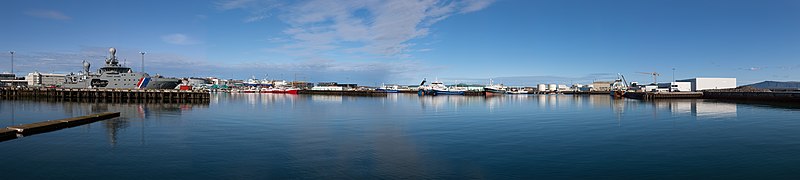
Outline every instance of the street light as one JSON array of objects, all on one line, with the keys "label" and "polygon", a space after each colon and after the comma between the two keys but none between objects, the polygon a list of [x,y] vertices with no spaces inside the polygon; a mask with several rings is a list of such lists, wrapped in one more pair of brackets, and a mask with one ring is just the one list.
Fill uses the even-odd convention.
[{"label": "street light", "polygon": [[141,55],[141,73],[144,73],[144,55],[147,53],[145,52],[139,52]]},{"label": "street light", "polygon": [[673,71],[672,76],[672,80],[673,78],[672,82],[675,82],[675,70],[677,69],[673,68],[672,69],[672,73]]},{"label": "street light", "polygon": [[14,74],[14,57],[15,51],[9,51],[9,52],[11,55],[11,73]]}]

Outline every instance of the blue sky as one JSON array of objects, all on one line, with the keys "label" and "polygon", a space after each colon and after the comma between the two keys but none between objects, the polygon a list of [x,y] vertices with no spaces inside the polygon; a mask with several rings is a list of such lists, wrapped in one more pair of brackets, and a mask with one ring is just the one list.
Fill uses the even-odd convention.
[{"label": "blue sky", "polygon": [[[134,69],[140,69],[140,51],[146,51],[146,71],[171,76],[210,76],[243,79],[251,76],[302,80],[351,82],[369,85],[384,83],[413,84],[424,78],[441,80],[447,82],[486,83],[489,76],[505,84],[526,85],[541,83],[586,83],[596,80],[611,80],[620,72],[630,81],[651,82],[652,77],[635,72],[660,72],[660,80],[671,80],[673,67],[677,79],[695,77],[735,77],[743,84],[767,80],[799,80],[800,66],[800,1],[788,0],[752,1],[730,0],[541,0],[473,0],[451,1],[444,0],[288,1],[230,0],[202,1],[61,1],[11,0],[0,7],[3,25],[0,29],[0,49],[16,51],[16,69],[20,74],[33,71],[54,72],[71,72],[80,70],[80,62],[85,59],[93,63],[93,68],[99,67],[108,47],[117,47],[120,56]],[[10,71],[9,54],[5,53],[0,64],[0,71]]]}]

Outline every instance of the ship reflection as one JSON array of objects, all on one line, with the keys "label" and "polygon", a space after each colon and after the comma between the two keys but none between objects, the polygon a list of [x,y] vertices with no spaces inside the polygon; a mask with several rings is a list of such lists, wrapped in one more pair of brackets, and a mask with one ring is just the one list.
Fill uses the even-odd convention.
[{"label": "ship reflection", "polygon": [[[0,105],[12,105],[8,109],[12,114],[9,125],[15,125],[31,123],[55,119],[36,115],[37,111],[47,110],[48,113],[62,111],[60,118],[74,117],[97,113],[110,112],[120,112],[120,117],[109,119],[75,128],[85,128],[90,129],[98,124],[104,129],[109,141],[110,145],[115,146],[118,142],[118,137],[121,131],[131,127],[132,123],[140,127],[140,141],[144,144],[144,129],[148,121],[162,120],[161,116],[180,116],[182,113],[191,111],[195,108],[208,108],[209,101],[166,101],[156,100],[122,101],[88,100],[52,99],[15,99],[13,100],[3,100]],[[18,114],[26,114],[21,121]],[[7,108],[0,108],[5,112]],[[171,120],[180,118],[166,118]]]}]

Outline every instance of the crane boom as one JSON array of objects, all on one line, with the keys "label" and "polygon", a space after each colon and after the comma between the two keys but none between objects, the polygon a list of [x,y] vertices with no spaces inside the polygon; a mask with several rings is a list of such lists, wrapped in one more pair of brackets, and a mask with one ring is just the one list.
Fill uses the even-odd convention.
[{"label": "crane boom", "polygon": [[660,76],[660,74],[656,72],[638,72],[636,73],[643,74],[652,75],[654,80],[653,83],[653,84],[657,84],[657,76]]}]

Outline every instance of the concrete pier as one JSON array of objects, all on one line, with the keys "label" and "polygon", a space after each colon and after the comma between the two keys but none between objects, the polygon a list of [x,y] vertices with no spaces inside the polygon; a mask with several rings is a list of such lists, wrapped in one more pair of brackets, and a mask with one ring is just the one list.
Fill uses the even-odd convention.
[{"label": "concrete pier", "polygon": [[208,99],[210,98],[210,93],[203,91],[177,90],[165,89],[82,89],[60,88],[7,88],[0,88],[0,97],[11,98],[27,97],[30,98],[50,98],[71,99],[73,98],[84,99],[147,99],[170,100]]},{"label": "concrete pier", "polygon": [[[30,135],[48,132],[87,124],[95,122],[120,116],[120,112],[109,112],[105,113],[102,113],[64,119],[46,121],[28,124],[7,127],[0,131],[0,139],[9,138],[4,140],[12,139],[20,135]],[[11,133],[14,133],[13,138]]]},{"label": "concrete pier", "polygon": [[623,96],[627,98],[638,99],[648,100],[657,99],[668,99],[691,98],[702,98],[704,93],[700,92],[626,92]]}]

